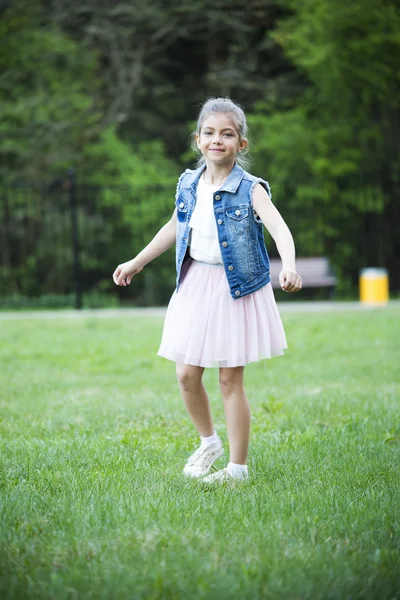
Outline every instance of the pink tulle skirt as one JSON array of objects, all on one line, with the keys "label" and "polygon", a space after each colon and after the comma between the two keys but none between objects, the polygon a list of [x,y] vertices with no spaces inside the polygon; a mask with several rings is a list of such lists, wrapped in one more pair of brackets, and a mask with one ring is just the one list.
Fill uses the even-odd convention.
[{"label": "pink tulle skirt", "polygon": [[243,366],[251,362],[282,355],[287,347],[285,334],[270,282],[255,292],[236,300],[232,299],[223,266],[193,261],[178,291],[173,293],[166,314],[162,339],[158,355],[175,362],[204,367],[230,367]]}]

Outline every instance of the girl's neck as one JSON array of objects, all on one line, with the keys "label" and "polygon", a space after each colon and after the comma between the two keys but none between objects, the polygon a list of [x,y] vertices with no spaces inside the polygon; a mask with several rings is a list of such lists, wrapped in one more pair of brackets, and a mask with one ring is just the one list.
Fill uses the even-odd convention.
[{"label": "girl's neck", "polygon": [[210,185],[219,185],[223,183],[227,178],[230,174],[232,170],[234,165],[216,167],[218,166],[211,164],[207,164],[205,169],[203,175],[204,182]]}]

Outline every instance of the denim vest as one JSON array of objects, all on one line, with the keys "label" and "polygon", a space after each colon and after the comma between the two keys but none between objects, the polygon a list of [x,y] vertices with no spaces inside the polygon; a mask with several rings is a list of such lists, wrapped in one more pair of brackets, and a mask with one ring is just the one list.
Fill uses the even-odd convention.
[{"label": "denim vest", "polygon": [[[214,213],[223,263],[232,299],[238,299],[255,291],[270,282],[270,272],[269,259],[264,239],[263,225],[252,205],[252,193],[255,186],[260,182],[271,197],[269,183],[250,174],[236,163],[228,178],[218,191],[214,192]],[[177,219],[176,246],[176,290],[178,291],[186,273],[186,267],[190,263],[188,250],[189,224],[196,202],[196,190],[201,175],[205,168],[204,166],[193,171],[188,169],[181,175],[177,186],[176,197]]]}]

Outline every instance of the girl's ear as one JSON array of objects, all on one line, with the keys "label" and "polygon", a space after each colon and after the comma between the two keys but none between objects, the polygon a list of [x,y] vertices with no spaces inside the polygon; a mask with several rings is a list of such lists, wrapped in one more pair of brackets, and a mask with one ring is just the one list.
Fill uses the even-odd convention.
[{"label": "girl's ear", "polygon": [[240,141],[238,149],[239,153],[240,152],[246,148],[248,144],[248,141],[244,138]]},{"label": "girl's ear", "polygon": [[195,137],[197,146],[199,147],[199,141],[200,139],[198,134],[197,133]]}]

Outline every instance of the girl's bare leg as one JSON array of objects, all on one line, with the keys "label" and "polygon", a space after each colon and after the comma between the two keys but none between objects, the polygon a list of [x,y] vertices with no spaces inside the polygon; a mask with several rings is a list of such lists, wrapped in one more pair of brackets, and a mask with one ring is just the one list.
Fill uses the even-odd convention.
[{"label": "girl's bare leg", "polygon": [[176,371],[181,394],[189,414],[199,434],[204,437],[212,436],[214,432],[210,410],[209,400],[205,389],[201,379],[205,368],[176,363]]},{"label": "girl's bare leg", "polygon": [[230,452],[230,462],[241,465],[245,465],[247,460],[250,430],[250,409],[247,397],[244,388],[244,367],[236,367],[232,368],[220,368],[220,387],[223,398]]}]

